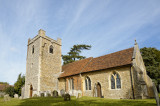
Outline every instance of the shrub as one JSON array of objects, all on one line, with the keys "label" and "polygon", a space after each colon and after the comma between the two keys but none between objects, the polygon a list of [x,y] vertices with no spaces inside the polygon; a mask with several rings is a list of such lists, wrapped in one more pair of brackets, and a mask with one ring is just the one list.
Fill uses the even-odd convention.
[{"label": "shrub", "polygon": [[15,92],[14,87],[10,86],[11,87],[7,87],[5,90],[5,92],[7,95],[8,93],[10,97],[14,97]]}]

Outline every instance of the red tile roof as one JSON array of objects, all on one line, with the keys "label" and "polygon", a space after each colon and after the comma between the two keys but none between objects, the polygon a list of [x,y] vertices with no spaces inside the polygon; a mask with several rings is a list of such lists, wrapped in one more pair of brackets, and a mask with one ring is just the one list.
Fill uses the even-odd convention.
[{"label": "red tile roof", "polygon": [[64,77],[65,77],[78,74],[81,73],[93,71],[97,71],[99,70],[111,68],[121,66],[128,65],[132,63],[132,59],[133,53],[134,48],[131,48],[127,49],[113,53],[106,55],[95,58],[92,57],[78,61],[71,63],[68,64],[63,66],[62,68],[63,72],[59,77],[59,78]]},{"label": "red tile roof", "polygon": [[0,91],[2,91],[6,89],[6,88],[10,86],[11,85],[5,84],[0,84]]},{"label": "red tile roof", "polygon": [[66,77],[67,76],[79,74],[83,69],[85,66],[86,68],[86,66],[93,57],[89,57],[91,58],[87,58],[82,60],[76,61],[72,63],[67,64],[62,67],[63,73],[59,76],[62,77]]}]

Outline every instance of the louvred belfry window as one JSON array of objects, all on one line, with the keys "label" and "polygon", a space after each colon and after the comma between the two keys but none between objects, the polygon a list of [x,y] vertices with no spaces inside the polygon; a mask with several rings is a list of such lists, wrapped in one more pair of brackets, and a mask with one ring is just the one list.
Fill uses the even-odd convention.
[{"label": "louvred belfry window", "polygon": [[34,44],[32,47],[32,55],[34,52]]}]

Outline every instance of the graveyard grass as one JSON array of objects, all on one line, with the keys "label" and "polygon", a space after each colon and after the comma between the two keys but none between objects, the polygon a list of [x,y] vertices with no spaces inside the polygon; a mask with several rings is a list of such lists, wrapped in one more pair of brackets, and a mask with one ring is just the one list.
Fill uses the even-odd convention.
[{"label": "graveyard grass", "polygon": [[[23,99],[23,100],[12,98],[11,101],[4,102],[2,97],[1,99],[0,97],[0,106],[24,106],[28,105],[39,106],[46,106],[61,105],[70,106],[77,105],[75,106],[80,105],[84,105],[88,106],[86,105],[108,106],[119,106],[117,105],[122,106],[156,106],[156,102],[155,99],[149,99],[137,100],[133,100],[117,99],[106,99],[102,98],[88,97],[84,97],[77,99],[75,98],[77,97],[71,97],[71,101],[63,101],[65,100],[61,97],[54,98],[52,97],[36,97],[38,98]],[[159,95],[160,97],[160,94]]]}]

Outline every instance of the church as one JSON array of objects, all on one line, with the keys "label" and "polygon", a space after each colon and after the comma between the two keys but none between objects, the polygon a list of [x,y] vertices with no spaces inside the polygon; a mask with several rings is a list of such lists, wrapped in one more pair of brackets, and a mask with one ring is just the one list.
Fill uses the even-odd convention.
[{"label": "church", "polygon": [[79,96],[77,95],[85,96],[106,98],[115,99],[141,99],[150,98],[154,97],[153,88],[153,84],[151,78],[147,74],[146,70],[139,48],[137,43],[135,42],[134,47],[130,48],[109,54],[95,58],[91,57],[77,61],[64,65],[62,65],[61,43],[61,39],[54,40],[46,35],[44,30],[40,29],[37,36],[32,39],[28,39],[27,51],[26,66],[26,73],[24,91],[24,98],[29,98],[34,96],[35,94],[39,96],[43,93],[45,94],[48,93],[52,94],[55,89],[60,95],[60,91],[63,90],[68,93],[72,96]]}]

